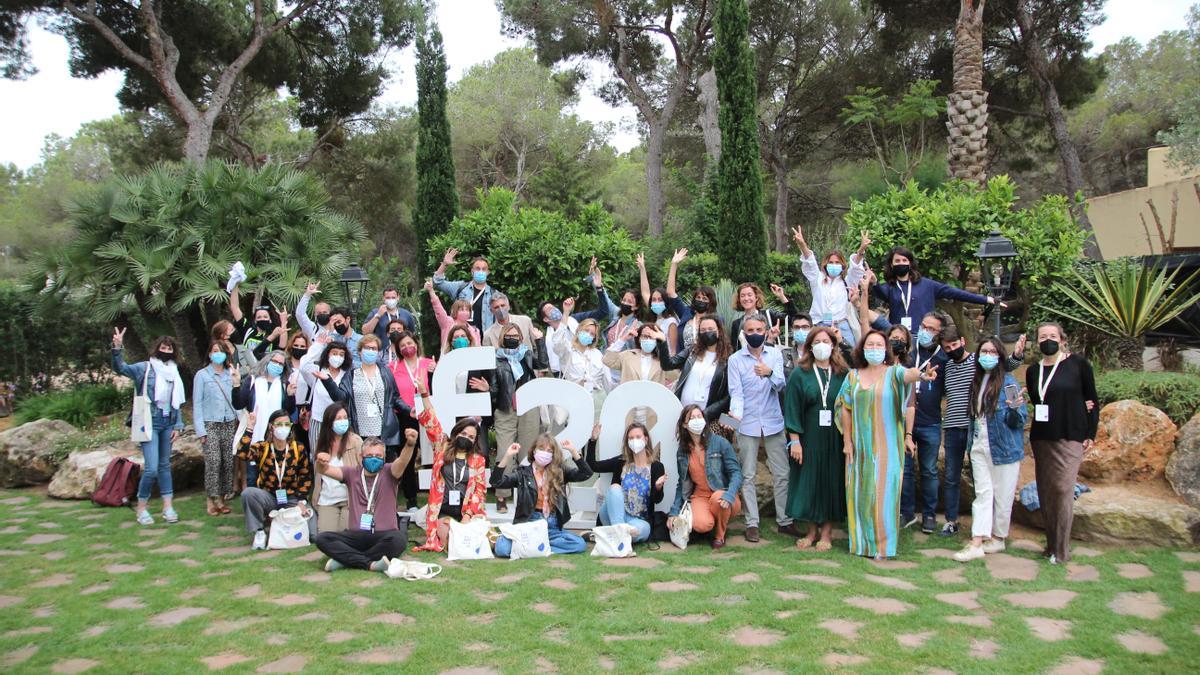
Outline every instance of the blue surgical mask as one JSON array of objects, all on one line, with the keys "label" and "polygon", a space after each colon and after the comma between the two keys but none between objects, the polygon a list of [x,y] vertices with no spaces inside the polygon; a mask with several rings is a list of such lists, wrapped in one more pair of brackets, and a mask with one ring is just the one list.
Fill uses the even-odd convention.
[{"label": "blue surgical mask", "polygon": [[481,284],[486,282],[488,277],[488,272],[481,270],[477,270],[472,273],[473,282]]},{"label": "blue surgical mask", "polygon": [[883,363],[886,357],[886,349],[864,349],[864,356],[869,364],[874,365],[879,365]]},{"label": "blue surgical mask", "polygon": [[364,364],[374,364],[377,362],[379,355],[379,351],[374,349],[365,349],[360,352],[361,359]]},{"label": "blue surgical mask", "polygon": [[594,337],[590,333],[586,332],[582,332],[578,334],[577,338],[580,344],[586,347],[591,345],[594,341]]},{"label": "blue surgical mask", "polygon": [[556,308],[552,308],[549,314],[549,321],[554,322],[561,321],[563,317],[562,311]]},{"label": "blue surgical mask", "polygon": [[226,362],[227,356],[224,352],[218,352],[210,353],[210,360],[213,364],[218,365],[222,365]]},{"label": "blue surgical mask", "polygon": [[332,430],[339,435],[343,435],[349,431],[350,425],[350,421],[346,419],[340,419],[334,421],[332,424]]},{"label": "blue surgical mask", "polygon": [[465,348],[469,347],[470,343],[469,339],[463,336],[459,336],[452,339],[452,344],[453,348],[458,349]]},{"label": "blue surgical mask", "polygon": [[363,468],[369,473],[377,473],[382,469],[385,463],[383,458],[371,456],[363,459]]},{"label": "blue surgical mask", "polygon": [[643,339],[639,341],[639,345],[644,352],[653,352],[657,345],[657,341],[653,339]]},{"label": "blue surgical mask", "polygon": [[826,270],[827,274],[831,277],[837,277],[841,275],[843,271],[843,266],[840,264],[834,263],[830,263],[826,265]]},{"label": "blue surgical mask", "polygon": [[999,363],[999,356],[992,354],[981,354],[979,357],[979,363],[982,368],[987,371],[990,371],[996,367]]},{"label": "blue surgical mask", "polygon": [[798,343],[804,343],[807,341],[809,334],[809,330],[798,330],[794,332],[794,341]]},{"label": "blue surgical mask", "polygon": [[927,348],[931,347],[933,345],[935,338],[934,334],[923,328],[921,328],[918,333],[918,341],[921,346]]},{"label": "blue surgical mask", "polygon": [[284,371],[284,366],[276,362],[272,361],[267,364],[266,370],[267,374],[272,377],[280,377]]},{"label": "blue surgical mask", "polygon": [[662,315],[665,311],[666,307],[665,303],[661,302],[652,302],[650,305],[652,312],[657,315]]}]

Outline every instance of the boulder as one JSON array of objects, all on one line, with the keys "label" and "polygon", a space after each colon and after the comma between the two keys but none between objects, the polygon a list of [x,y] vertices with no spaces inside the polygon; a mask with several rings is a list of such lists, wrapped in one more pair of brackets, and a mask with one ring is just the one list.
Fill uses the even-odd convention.
[{"label": "boulder", "polygon": [[38,419],[0,433],[0,487],[11,488],[47,482],[51,478],[59,463],[55,450],[55,441],[77,431],[72,425],[64,421],[51,419]]},{"label": "boulder", "polygon": [[[95,448],[72,452],[58,469],[48,487],[48,494],[52,497],[63,499],[90,499],[110,461],[117,457],[125,457],[141,466],[144,462],[139,446],[129,441],[120,441]],[[172,480],[175,491],[203,485],[204,463],[202,448],[196,437],[189,432],[177,439],[172,448]]]},{"label": "boulder", "polygon": [[1180,429],[1176,441],[1176,446],[1167,463],[1165,474],[1174,491],[1192,506],[1200,509],[1200,411]]},{"label": "boulder", "polygon": [[[1118,486],[1092,486],[1092,492],[1081,495],[1075,502],[1072,538],[1084,541],[1118,545],[1147,545],[1178,548],[1200,544],[1200,510],[1175,499],[1165,499],[1136,493]],[[1030,512],[1017,499],[1013,508],[1013,520],[1027,526],[1044,529],[1041,510]]]},{"label": "boulder", "polygon": [[1174,450],[1178,429],[1166,414],[1156,408],[1131,400],[1123,400],[1106,405],[1101,411],[1096,440],[1091,449],[1085,453],[1079,475],[1094,481],[1116,482],[1129,481],[1146,481],[1162,478],[1169,457]]}]

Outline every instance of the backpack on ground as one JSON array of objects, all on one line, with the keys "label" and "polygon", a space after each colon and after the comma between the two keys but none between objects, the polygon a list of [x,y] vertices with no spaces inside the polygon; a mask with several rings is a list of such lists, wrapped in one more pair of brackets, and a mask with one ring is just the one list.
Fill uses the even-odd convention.
[{"label": "backpack on ground", "polygon": [[92,501],[99,506],[130,506],[136,497],[137,489],[141,471],[141,467],[127,458],[117,457],[112,459],[106,468],[97,487],[92,496]]}]

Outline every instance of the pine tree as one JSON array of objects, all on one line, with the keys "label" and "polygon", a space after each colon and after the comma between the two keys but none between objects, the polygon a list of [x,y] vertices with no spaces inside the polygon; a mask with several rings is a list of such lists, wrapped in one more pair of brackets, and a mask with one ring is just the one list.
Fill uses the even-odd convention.
[{"label": "pine tree", "polygon": [[749,13],[745,0],[719,0],[714,19],[715,42],[714,63],[718,85],[719,115],[722,149],[718,167],[716,202],[719,234],[716,247],[720,258],[722,276],[736,282],[759,278],[766,262],[766,234],[762,203],[763,190],[760,167],[760,153],[757,128],[755,62],[749,43]]},{"label": "pine tree", "polygon": [[459,206],[451,142],[450,126],[447,114],[446,60],[440,30],[434,24],[429,32],[418,37],[416,71],[418,91],[418,143],[416,151],[417,191],[413,222],[418,244],[417,259],[421,279],[428,271],[428,257],[427,242],[444,231],[457,216]]}]

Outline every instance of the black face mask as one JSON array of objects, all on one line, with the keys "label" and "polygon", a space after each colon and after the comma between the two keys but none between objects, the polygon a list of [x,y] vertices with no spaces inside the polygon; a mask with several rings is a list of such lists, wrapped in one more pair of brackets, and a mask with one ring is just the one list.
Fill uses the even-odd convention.
[{"label": "black face mask", "polygon": [[502,340],[502,344],[503,348],[508,349],[516,349],[520,344],[520,338],[513,336],[505,336]]},{"label": "black face mask", "polygon": [[909,274],[911,270],[911,266],[906,264],[896,265],[892,266],[892,271],[896,278],[904,277]]},{"label": "black face mask", "polygon": [[1059,342],[1055,340],[1050,339],[1039,342],[1039,349],[1044,355],[1049,356],[1055,355],[1059,352],[1060,346]]},{"label": "black face mask", "polygon": [[398,343],[401,337],[402,331],[393,331],[389,333],[389,340],[394,343]]},{"label": "black face mask", "polygon": [[262,332],[269,332],[273,327],[273,323],[269,320],[258,320],[254,323],[257,329]]},{"label": "black face mask", "polygon": [[341,335],[345,335],[349,332],[349,328],[348,324],[339,322],[334,324],[334,328],[337,333]]},{"label": "black face mask", "polygon": [[761,347],[766,341],[766,334],[746,334],[745,337],[747,344],[752,348],[756,349]]},{"label": "black face mask", "polygon": [[631,315],[634,311],[634,306],[626,303],[622,303],[620,307],[620,315],[625,316]]},{"label": "black face mask", "polygon": [[330,313],[319,313],[315,315],[315,321],[318,325],[323,326],[327,326],[329,322],[330,318]]},{"label": "black face mask", "polygon": [[962,360],[965,355],[965,348],[961,346],[954,349],[947,351],[947,355],[953,360],[957,362]]},{"label": "black face mask", "polygon": [[691,304],[691,308],[697,313],[702,313],[706,312],[709,308],[709,302],[706,300],[698,299],[694,299]]},{"label": "black face mask", "polygon": [[715,345],[719,340],[719,334],[715,331],[703,331],[698,334],[698,338],[701,344],[707,347]]},{"label": "black face mask", "polygon": [[173,352],[166,352],[162,350],[158,350],[156,353],[156,357],[161,361],[166,362],[173,360],[174,357]]},{"label": "black face mask", "polygon": [[908,352],[908,344],[902,340],[894,339],[889,340],[889,344],[894,354],[902,354]]},{"label": "black face mask", "polygon": [[454,450],[465,451],[470,451],[474,446],[474,442],[464,436],[455,436],[453,444]]},{"label": "black face mask", "polygon": [[294,347],[290,349],[290,353],[293,358],[299,359],[305,356],[308,352],[307,348]]}]

